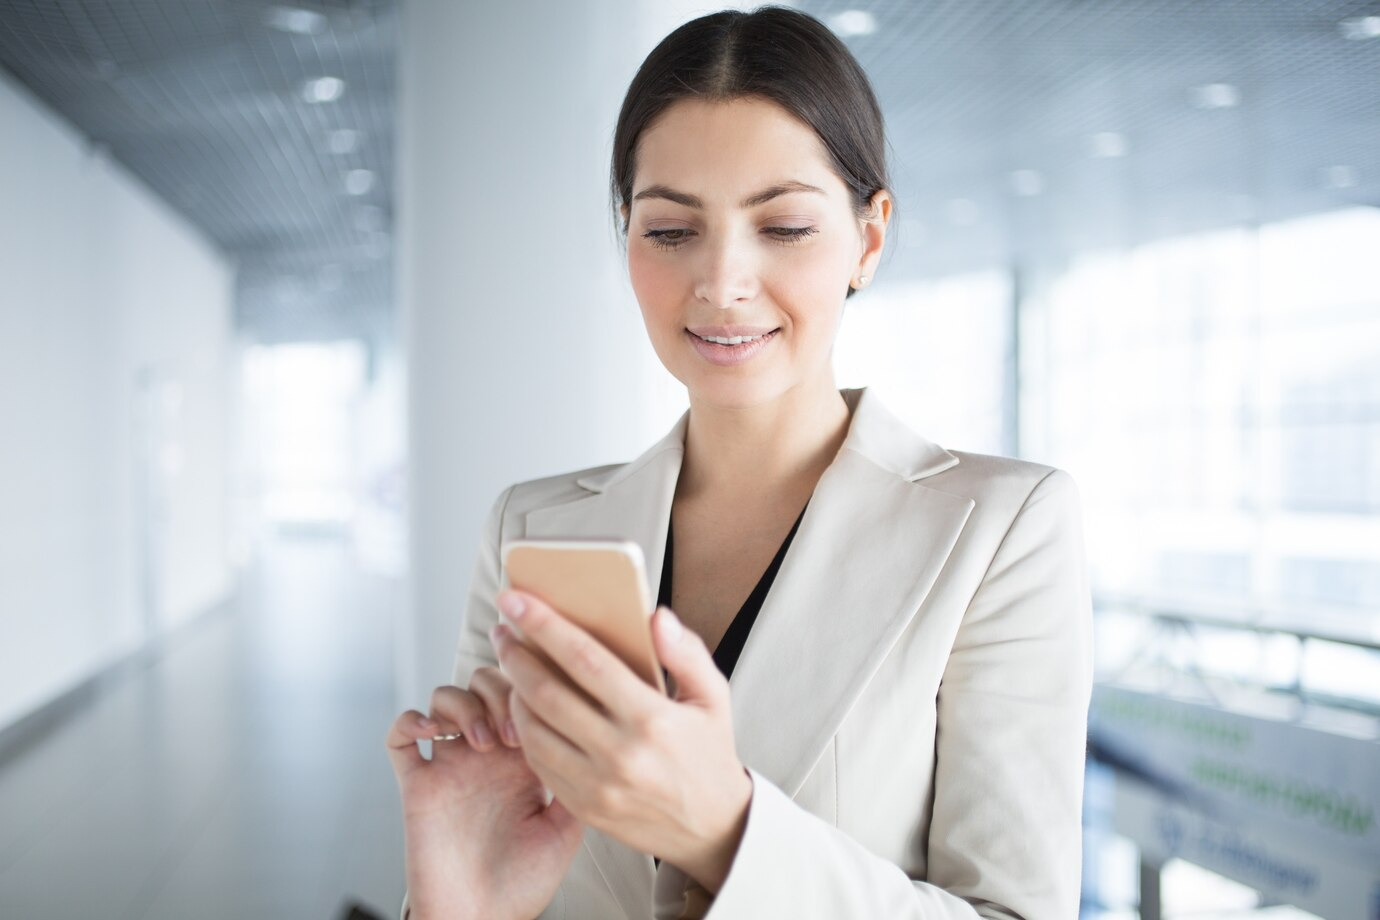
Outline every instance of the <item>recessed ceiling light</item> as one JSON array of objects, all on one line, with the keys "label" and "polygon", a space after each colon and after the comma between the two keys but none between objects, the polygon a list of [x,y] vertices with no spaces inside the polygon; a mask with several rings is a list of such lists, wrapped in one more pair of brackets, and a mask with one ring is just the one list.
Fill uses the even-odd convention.
[{"label": "recessed ceiling light", "polygon": [[302,87],[302,96],[309,103],[322,103],[335,101],[343,94],[345,87],[344,80],[331,76],[326,76],[306,81]]},{"label": "recessed ceiling light", "polygon": [[332,154],[340,155],[347,154],[355,150],[358,144],[359,132],[352,129],[338,129],[331,132],[328,139],[328,148]]},{"label": "recessed ceiling light", "polygon": [[876,19],[870,12],[855,9],[838,13],[829,18],[829,25],[836,34],[843,38],[872,34],[876,29]]},{"label": "recessed ceiling light", "polygon": [[1365,16],[1343,20],[1339,25],[1343,36],[1350,40],[1364,40],[1380,37],[1380,16]]},{"label": "recessed ceiling light", "polygon": [[1240,91],[1236,86],[1224,83],[1211,83],[1194,87],[1190,92],[1190,97],[1193,105],[1198,108],[1208,110],[1236,107],[1240,102]]},{"label": "recessed ceiling light", "polygon": [[350,195],[359,196],[366,194],[373,188],[375,181],[375,175],[372,171],[365,169],[356,169],[348,172],[345,177],[345,188]]},{"label": "recessed ceiling light", "polygon": [[1115,158],[1124,157],[1128,152],[1129,146],[1125,135],[1118,132],[1100,132],[1089,136],[1089,155],[1095,158]]},{"label": "recessed ceiling light", "polygon": [[274,6],[267,9],[263,16],[263,22],[269,27],[280,31],[297,34],[310,35],[318,34],[325,30],[327,23],[326,17],[321,13],[296,7]]},{"label": "recessed ceiling light", "polygon": [[1356,187],[1359,183],[1359,172],[1354,166],[1346,165],[1334,165],[1321,170],[1322,181],[1327,188],[1336,189],[1343,189]]},{"label": "recessed ceiling light", "polygon": [[1031,169],[1020,169],[1011,172],[1009,176],[1012,190],[1019,197],[1031,197],[1040,195],[1044,189],[1044,179],[1041,173]]}]

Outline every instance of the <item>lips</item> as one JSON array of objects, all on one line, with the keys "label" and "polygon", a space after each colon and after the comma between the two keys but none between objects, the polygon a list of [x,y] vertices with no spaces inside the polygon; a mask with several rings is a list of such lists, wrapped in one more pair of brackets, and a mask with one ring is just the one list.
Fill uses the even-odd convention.
[{"label": "lips", "polygon": [[779,327],[756,325],[702,325],[704,326],[687,327],[687,331],[697,336],[702,337],[710,336],[724,338],[764,335],[776,331]]},{"label": "lips", "polygon": [[728,366],[741,364],[753,359],[773,343],[779,330],[771,330],[756,334],[764,336],[751,342],[743,342],[737,345],[724,345],[707,341],[687,329],[686,334],[695,350],[710,363],[719,366]]}]

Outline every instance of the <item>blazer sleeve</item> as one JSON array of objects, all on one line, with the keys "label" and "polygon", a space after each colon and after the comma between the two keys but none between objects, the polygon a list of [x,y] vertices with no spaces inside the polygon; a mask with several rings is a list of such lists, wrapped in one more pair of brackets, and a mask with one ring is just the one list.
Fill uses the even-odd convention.
[{"label": "blazer sleeve", "polygon": [[1071,475],[1055,468],[1035,485],[1012,520],[964,614],[948,658],[937,697],[936,760],[926,879],[909,878],[899,866],[874,854],[838,828],[798,806],[781,789],[749,767],[754,786],[746,826],[730,872],[705,917],[709,920],[787,916],[798,918],[877,917],[935,920],[1077,920],[1081,879],[1081,816],[1087,716],[1092,684],[1092,617],[1079,495]]},{"label": "blazer sleeve", "polygon": [[509,486],[496,499],[487,517],[478,554],[474,566],[461,626],[451,681],[454,686],[466,688],[474,671],[483,666],[498,668],[496,654],[488,635],[490,630],[499,620],[500,613],[496,606],[496,598],[501,586],[500,546],[503,538],[502,525],[509,499],[515,486]]},{"label": "blazer sleeve", "polygon": [[[502,523],[508,501],[515,486],[508,486],[492,505],[483,528],[481,543],[474,566],[462,621],[451,682],[455,686],[467,688],[472,673],[482,666],[498,667],[496,655],[488,636],[489,629],[498,621],[499,615],[496,605],[496,597],[500,588],[501,570],[500,549],[502,538]],[[409,920],[408,895],[406,889],[400,909],[400,920]]]}]

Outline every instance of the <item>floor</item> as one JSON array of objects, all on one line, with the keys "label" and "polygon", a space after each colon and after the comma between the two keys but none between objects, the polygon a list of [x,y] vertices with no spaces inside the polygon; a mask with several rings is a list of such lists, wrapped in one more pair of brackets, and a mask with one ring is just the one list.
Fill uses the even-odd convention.
[{"label": "floor", "polygon": [[394,715],[391,620],[402,596],[395,582],[356,571],[346,542],[321,536],[276,541],[250,570],[236,602],[179,631],[171,647],[148,666],[137,669],[0,764],[0,917],[58,920],[217,920],[221,918],[345,918],[352,902],[383,917],[395,917],[404,889],[404,858],[397,788],[382,742]]}]

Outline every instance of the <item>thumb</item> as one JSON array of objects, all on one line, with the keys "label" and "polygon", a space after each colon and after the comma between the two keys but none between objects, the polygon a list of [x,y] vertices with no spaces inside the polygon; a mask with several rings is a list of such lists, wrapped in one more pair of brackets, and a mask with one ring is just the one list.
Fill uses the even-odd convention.
[{"label": "thumb", "polygon": [[557,833],[563,837],[582,834],[582,828],[579,821],[560,800],[553,796],[546,809],[545,815]]},{"label": "thumb", "polygon": [[717,699],[722,675],[703,641],[684,627],[669,607],[658,606],[653,627],[654,640],[658,659],[675,680],[677,701],[708,701]]}]

